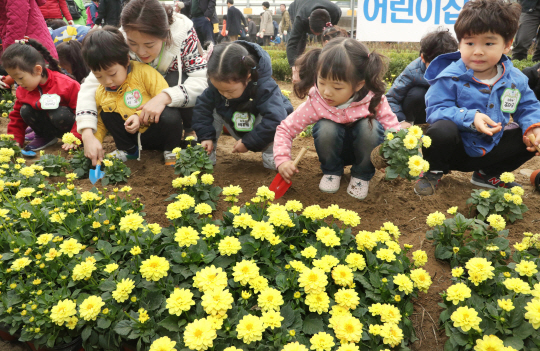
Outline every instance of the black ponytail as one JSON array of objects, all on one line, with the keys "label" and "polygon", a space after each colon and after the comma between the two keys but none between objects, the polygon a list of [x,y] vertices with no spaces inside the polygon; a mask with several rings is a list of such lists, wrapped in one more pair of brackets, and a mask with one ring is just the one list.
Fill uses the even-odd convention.
[{"label": "black ponytail", "polygon": [[386,71],[386,65],[384,61],[382,56],[377,53],[378,52],[372,51],[369,56],[367,66],[365,70],[365,88],[374,93],[374,95],[371,99],[369,109],[370,114],[374,117],[376,114],[376,109],[380,103],[382,97],[385,93],[386,89],[386,85],[383,80],[383,76]]},{"label": "black ponytail", "polygon": [[16,69],[33,74],[36,65],[40,65],[43,68],[42,73],[42,77],[47,77],[46,67],[54,71],[61,72],[59,65],[57,60],[53,58],[49,51],[39,42],[33,39],[29,39],[25,44],[16,43],[9,46],[4,52],[2,56],[2,64],[5,68],[12,69]]},{"label": "black ponytail", "polygon": [[241,82],[248,85],[247,86],[249,100],[241,104],[237,107],[238,111],[245,112],[250,112],[253,108],[253,102],[256,98],[258,88],[257,83],[259,76],[257,69],[258,61],[258,57],[254,49],[234,42],[229,42],[216,45],[208,61],[207,68],[207,76],[213,80],[221,82]]},{"label": "black ponytail", "polygon": [[296,96],[301,99],[305,98],[309,92],[309,91],[315,84],[317,80],[317,70],[313,68],[317,67],[320,54],[321,54],[321,48],[316,48],[309,51],[298,58],[295,62],[295,66],[298,71],[299,75],[300,81],[294,84],[293,89]]}]

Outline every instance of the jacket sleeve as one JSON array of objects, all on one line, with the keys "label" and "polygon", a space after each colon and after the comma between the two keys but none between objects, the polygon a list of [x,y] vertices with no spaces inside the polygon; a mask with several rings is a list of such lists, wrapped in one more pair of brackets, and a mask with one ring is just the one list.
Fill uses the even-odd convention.
[{"label": "jacket sleeve", "polygon": [[440,78],[428,90],[426,97],[426,103],[427,123],[432,124],[440,120],[446,120],[453,121],[457,126],[460,131],[474,132],[474,130],[470,127],[474,120],[477,109],[468,109],[464,107],[456,107],[457,93],[457,85],[451,83],[449,78]]},{"label": "jacket sleeve", "polygon": [[288,61],[290,67],[294,67],[297,56],[305,50],[306,42],[306,32],[303,24],[301,18],[297,18],[293,23],[292,28],[289,39],[287,43],[287,49],[286,47]]},{"label": "jacket sleeve", "polygon": [[233,13],[230,11],[228,11],[226,24],[225,27],[226,31],[229,31],[230,27],[230,25],[233,21],[233,17],[234,17]]},{"label": "jacket sleeve", "polygon": [[19,96],[15,102],[14,108],[9,115],[9,120],[7,128],[7,134],[11,134],[14,135],[14,139],[18,142],[21,147],[24,145],[24,138],[25,140],[24,132],[27,126],[27,125],[22,118],[20,114],[20,110],[22,106],[21,99],[20,101]]},{"label": "jacket sleeve", "polygon": [[286,12],[284,17],[285,19],[284,27],[282,27],[282,30],[286,30],[288,31],[290,27],[290,14],[287,12]]},{"label": "jacket sleeve", "polygon": [[[76,81],[70,79],[69,81],[68,96],[65,97],[68,101],[68,105],[75,113],[77,106],[77,100],[78,94],[80,90],[80,84]],[[71,130],[71,133],[75,135],[78,139],[82,139],[82,138],[79,132],[78,134],[77,127],[77,123],[75,122]]]},{"label": "jacket sleeve", "polygon": [[383,126],[385,130],[392,128],[399,131],[402,128],[395,114],[393,113],[385,95],[383,95],[379,104],[375,110],[376,112],[376,118],[379,123]]},{"label": "jacket sleeve", "polygon": [[199,141],[212,140],[216,140],[216,131],[213,125],[214,118],[213,116],[213,112],[215,108],[215,99],[218,98],[214,93],[214,88],[209,87],[197,98],[197,102],[193,110],[193,114],[192,127],[196,133],[197,137]]},{"label": "jacket sleeve", "polygon": [[188,77],[183,84],[180,80],[177,86],[170,87],[162,90],[170,96],[172,101],[168,106],[171,107],[178,107],[182,108],[194,106],[199,95],[207,88],[208,84],[206,74],[206,70],[207,62],[201,55],[198,49],[198,41],[195,30],[192,26],[187,35],[187,37],[182,44],[177,57],[181,57],[183,74],[187,74]]},{"label": "jacket sleeve", "polygon": [[92,5],[90,6],[90,10],[92,23],[95,23],[96,19],[96,13],[98,13],[98,11],[96,7]]},{"label": "jacket sleeve", "polygon": [[241,11],[239,10],[238,10],[242,24],[243,24],[243,27],[248,27],[247,21],[245,17]]},{"label": "jacket sleeve", "polygon": [[397,78],[394,82],[392,86],[386,95],[390,106],[392,110],[396,115],[401,122],[407,119],[402,109],[402,103],[406,96],[408,92],[412,87],[413,78],[412,73],[408,66]]},{"label": "jacket sleeve", "polygon": [[100,84],[91,71],[85,79],[84,83],[81,85],[77,100],[76,118],[78,131],[80,133],[87,128],[91,128],[95,134],[97,128],[97,119],[98,115],[96,103],[96,92]]},{"label": "jacket sleeve", "polygon": [[265,88],[260,87],[257,93],[256,105],[262,118],[261,123],[257,124],[252,131],[242,137],[242,141],[249,151],[261,151],[274,141],[276,129],[281,122],[287,117],[286,107],[283,102],[283,97],[279,86],[272,79]]},{"label": "jacket sleeve", "polygon": [[107,11],[107,0],[100,0],[99,2],[98,11],[98,15],[94,23],[97,25],[101,25]]},{"label": "jacket sleeve", "polygon": [[521,99],[517,107],[516,111],[513,115],[514,120],[518,123],[523,132],[524,135],[528,133],[530,129],[540,127],[540,102],[536,98],[535,94],[529,87],[527,82],[523,79],[520,85]]},{"label": "jacket sleeve", "polygon": [[[284,120],[281,123],[276,130],[274,141],[274,159],[276,166],[276,168],[283,163],[291,160],[291,151],[293,139],[305,129],[309,125],[315,123],[321,119],[314,110],[310,103],[310,99],[308,96],[308,100],[302,104]],[[300,116],[301,114],[307,116],[307,119]]]},{"label": "jacket sleeve", "polygon": [[95,137],[97,138],[100,143],[103,143],[104,137],[105,137],[107,133],[107,129],[101,118],[101,108],[97,111],[99,112],[99,116],[97,120],[97,132],[95,133]]},{"label": "jacket sleeve", "polygon": [[204,11],[204,16],[208,18],[212,19],[214,15],[216,3],[216,0],[209,0],[208,2],[208,6],[205,12]]},{"label": "jacket sleeve", "polygon": [[3,50],[5,50],[8,46],[12,44],[17,40],[23,39],[26,33],[27,25],[27,21],[22,19],[28,19],[30,8],[29,1],[7,1],[6,4],[6,19],[7,17],[5,37],[2,38]]},{"label": "jacket sleeve", "polygon": [[61,11],[64,17],[69,21],[73,20],[68,8],[66,0],[58,0]]}]

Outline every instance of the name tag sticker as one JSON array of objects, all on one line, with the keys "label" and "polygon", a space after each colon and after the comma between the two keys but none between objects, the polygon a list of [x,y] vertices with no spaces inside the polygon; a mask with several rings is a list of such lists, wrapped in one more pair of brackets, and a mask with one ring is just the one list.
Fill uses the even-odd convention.
[{"label": "name tag sticker", "polygon": [[248,132],[252,131],[254,126],[255,116],[246,112],[235,112],[233,115],[232,122],[233,120],[235,130],[242,132]]},{"label": "name tag sticker", "polygon": [[59,95],[55,94],[43,94],[40,99],[41,108],[44,110],[53,110],[58,108],[61,99]]},{"label": "name tag sticker", "polygon": [[133,89],[135,90],[127,91],[124,95],[124,101],[126,106],[131,109],[134,109],[138,107],[142,104],[142,100],[143,101],[141,92],[137,89]]},{"label": "name tag sticker", "polygon": [[507,88],[503,93],[502,97],[501,98],[501,111],[505,113],[515,113],[516,110],[518,105],[521,98],[521,94],[519,90],[515,89]]}]

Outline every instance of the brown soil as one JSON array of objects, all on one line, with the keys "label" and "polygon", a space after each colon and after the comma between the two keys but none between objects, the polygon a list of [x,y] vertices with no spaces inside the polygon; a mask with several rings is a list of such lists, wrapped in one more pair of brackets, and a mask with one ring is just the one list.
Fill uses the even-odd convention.
[{"label": "brown soil", "polygon": [[[424,249],[430,259],[424,268],[429,272],[433,280],[433,284],[427,294],[422,293],[415,303],[415,312],[411,317],[419,340],[412,346],[412,350],[423,350],[442,351],[446,337],[443,330],[439,329],[438,319],[441,309],[437,304],[440,300],[439,294],[450,285],[450,269],[449,264],[435,260],[433,244],[424,240],[427,229],[426,216],[437,210],[445,213],[449,207],[458,206],[461,213],[468,215],[466,203],[474,187],[470,182],[471,173],[453,172],[442,180],[435,195],[428,197],[420,197],[413,192],[414,183],[404,180],[384,181],[384,172],[378,171],[370,183],[370,191],[366,200],[359,201],[349,196],[346,191],[350,175],[346,169],[339,192],[332,194],[319,192],[318,184],[322,175],[312,138],[294,140],[293,155],[297,154],[301,147],[310,147],[299,167],[300,173],[294,177],[292,186],[278,202],[283,203],[290,199],[300,200],[305,206],[318,204],[322,207],[337,203],[342,208],[356,211],[361,218],[361,223],[355,230],[377,230],[385,221],[391,221],[401,229],[400,244],[413,244],[415,249]],[[167,227],[168,221],[165,216],[166,204],[165,199],[174,192],[171,182],[175,177],[173,168],[163,166],[161,153],[154,151],[143,151],[141,161],[128,161],[127,165],[132,169],[132,176],[127,184],[133,188],[132,197],[139,197],[145,205],[146,218],[149,223],[156,222]],[[268,186],[277,173],[266,169],[262,166],[261,155],[256,153],[238,154],[231,154],[234,139],[224,135],[220,140],[217,151],[217,163],[214,173],[216,184],[222,187],[232,184],[242,186],[243,192],[239,201],[244,202],[253,197],[258,187],[264,185]],[[523,219],[508,225],[511,243],[521,240],[523,232],[539,232],[540,193],[534,191],[527,178],[518,171],[514,172],[517,181],[524,185],[524,202],[529,208]],[[521,168],[540,169],[540,158],[536,157]],[[77,181],[76,185],[86,190],[92,187],[87,179]],[[105,151],[113,151],[114,145],[109,136],[105,143]],[[8,344],[0,344],[0,351],[19,350]],[[60,143],[46,151],[57,152],[61,151]],[[293,104],[296,108],[302,102],[291,95]],[[279,84],[284,89],[292,90],[290,84]],[[0,122],[0,129],[5,131],[6,121]],[[224,209],[227,205],[221,202],[218,210]]]}]

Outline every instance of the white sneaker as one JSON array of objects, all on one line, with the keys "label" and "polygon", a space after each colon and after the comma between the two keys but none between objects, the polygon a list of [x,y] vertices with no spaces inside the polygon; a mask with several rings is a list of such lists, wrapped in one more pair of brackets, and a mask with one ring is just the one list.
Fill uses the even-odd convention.
[{"label": "white sneaker", "polygon": [[324,175],[321,179],[319,186],[319,188],[322,192],[329,193],[334,193],[338,191],[340,186],[340,184],[341,176],[331,175]]},{"label": "white sneaker", "polygon": [[135,154],[128,154],[126,151],[117,149],[117,150],[114,151],[106,155],[121,160],[122,162],[126,162],[129,159],[137,159],[139,155],[138,152]]},{"label": "white sneaker", "polygon": [[357,178],[351,176],[351,179],[349,185],[347,189],[347,193],[351,196],[355,198],[360,200],[364,200],[367,197],[369,189],[369,181],[367,181]]}]

